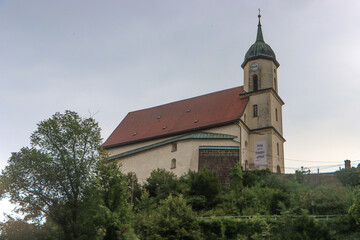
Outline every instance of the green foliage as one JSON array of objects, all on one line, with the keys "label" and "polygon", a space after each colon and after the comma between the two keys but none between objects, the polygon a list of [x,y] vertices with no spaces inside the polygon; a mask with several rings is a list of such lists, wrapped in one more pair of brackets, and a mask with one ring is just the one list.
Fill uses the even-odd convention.
[{"label": "green foliage", "polygon": [[192,240],[201,239],[201,235],[199,226],[192,211],[190,206],[187,205],[185,200],[182,195],[176,196],[171,195],[166,199],[161,201],[159,206],[149,214],[140,216],[137,220],[137,224],[135,225],[137,232],[141,237],[141,239],[154,239],[185,240]]},{"label": "green foliage", "polygon": [[353,187],[360,185],[360,168],[349,168],[347,169],[343,169],[335,173],[336,176],[344,186],[348,186]]},{"label": "green foliage", "polygon": [[358,187],[356,187],[353,192],[353,202],[349,209],[349,213],[353,218],[356,222],[358,224],[360,224],[360,188]]},{"label": "green foliage", "polygon": [[[17,220],[9,218],[7,222],[0,224],[0,239],[16,239],[25,235],[30,239],[125,239],[129,240],[144,239],[315,239],[343,239],[347,237],[355,239],[360,231],[360,197],[360,190],[353,187],[358,185],[359,175],[358,168],[338,172],[337,177],[345,184],[309,185],[304,180],[303,172],[295,174],[294,179],[271,173],[269,169],[243,172],[237,163],[231,171],[231,184],[229,188],[221,188],[219,181],[207,168],[199,172],[189,172],[178,178],[171,172],[161,169],[154,170],[143,186],[139,185],[136,177],[133,173],[123,174],[115,163],[106,165],[106,157],[100,149],[100,137],[98,125],[91,119],[80,119],[76,113],[67,111],[64,115],[57,113],[50,119],[40,123],[38,129],[31,137],[32,148],[22,148],[18,153],[13,153],[6,168],[0,177],[0,196],[9,195],[13,203],[19,203],[26,216],[25,220]],[[338,219],[330,221],[325,224],[309,216],[308,212],[316,214],[338,214]],[[232,218],[196,219],[193,210],[200,216],[253,215],[247,219]],[[38,221],[45,217],[46,223]],[[134,196],[131,206],[131,192]],[[31,225],[26,220],[34,220]]]},{"label": "green foliage", "polygon": [[353,238],[353,236],[360,236],[360,229],[359,225],[355,222],[354,218],[350,215],[346,214],[347,215],[340,215],[335,219],[326,223],[329,228],[333,234],[334,235],[334,239],[360,239],[360,238]]},{"label": "green foliage", "polygon": [[285,218],[283,223],[285,228],[281,233],[281,239],[307,240],[315,239],[320,240],[324,240],[331,239],[330,231],[325,224],[317,221],[313,218],[303,213],[300,217],[296,217],[294,220],[290,220],[290,222],[288,218]]},{"label": "green foliage", "polygon": [[243,174],[242,170],[241,165],[240,163],[235,163],[234,167],[231,170],[230,176],[231,180],[231,188],[234,192],[236,196],[240,193],[243,187]]},{"label": "green foliage", "polygon": [[207,240],[216,240],[225,239],[225,231],[226,227],[224,226],[223,221],[222,219],[213,219],[209,220],[205,219],[203,220],[199,220],[199,224],[203,233],[203,234]]},{"label": "green foliage", "polygon": [[329,229],[324,223],[321,223],[310,217],[303,212],[302,214],[294,217],[290,215],[284,215],[280,216],[276,219],[259,216],[254,216],[248,219],[223,218],[209,219],[201,219],[199,222],[201,228],[205,239],[260,239],[296,239],[300,240],[305,239],[332,239]]},{"label": "green foliage", "polygon": [[87,216],[86,220],[92,220],[92,225],[102,229],[105,233],[104,239],[116,239],[126,232],[129,227],[130,219],[130,208],[129,199],[130,195],[129,186],[126,176],[120,171],[118,166],[114,163],[106,165],[104,164],[99,164],[97,171],[97,176],[94,180],[93,184],[89,190],[90,194],[87,199],[95,207],[93,216]]},{"label": "green foliage", "polygon": [[146,179],[146,183],[144,185],[144,189],[149,193],[151,197],[155,197],[157,201],[159,201],[165,199],[171,194],[176,194],[178,189],[179,183],[178,179],[177,179],[175,174],[171,172],[164,169],[156,169],[151,172],[150,177]]},{"label": "green foliage", "polygon": [[269,169],[263,169],[261,170],[256,170],[248,171],[244,172],[243,177],[243,183],[244,187],[252,187],[259,184],[262,185],[262,184],[266,184],[266,179],[273,174],[271,172]]},{"label": "green foliage", "polygon": [[333,214],[342,214],[346,213],[348,208],[351,204],[351,190],[345,187],[340,184],[330,184],[326,185],[314,185],[316,186],[302,185],[298,186],[297,193],[296,191],[297,196],[293,204],[299,206],[300,208],[308,210],[308,212],[320,215]]},{"label": "green foliage", "polygon": [[[79,238],[81,231],[81,225],[78,221],[79,211],[78,211],[84,191],[89,185],[91,179],[94,175],[94,170],[97,162],[100,156],[100,146],[101,142],[100,129],[98,125],[93,118],[80,118],[76,112],[67,111],[63,114],[59,113],[54,114],[51,118],[40,122],[37,129],[31,136],[31,142],[32,148],[23,148],[17,153],[13,153],[8,162],[8,166],[2,171],[1,184],[2,193],[10,196],[12,203],[16,203],[20,205],[20,211],[26,214],[25,219],[40,220],[45,216],[54,220],[62,229],[67,239]],[[61,213],[59,209],[67,210]]]},{"label": "green foliage", "polygon": [[48,232],[40,227],[39,225],[35,224],[31,224],[19,219],[15,219],[9,216],[7,216],[7,221],[3,223],[0,223],[0,240],[23,240],[26,235],[26,239],[30,240],[43,239],[51,239],[49,232]]},{"label": "green foliage", "polygon": [[210,171],[205,168],[198,173],[190,170],[184,178],[188,186],[187,197],[188,197],[188,201],[192,206],[194,210],[200,210],[213,208],[217,204],[219,200],[219,196],[221,189],[220,183],[217,177],[214,176],[211,171]]},{"label": "green foliage", "polygon": [[61,191],[56,177],[56,173],[52,172],[53,166],[52,160],[49,156],[34,148],[22,148],[19,152],[13,153],[8,162],[8,166],[2,171],[1,182],[1,186],[5,193],[10,196],[10,200],[12,203],[16,203],[21,206],[21,211],[27,214],[24,219],[37,219],[49,214],[49,207],[59,201],[56,195],[61,193],[60,198],[67,198],[63,191]]},{"label": "green foliage", "polygon": [[134,207],[134,212],[138,213],[140,215],[146,215],[146,216],[150,215],[152,210],[157,207],[157,203],[155,199],[150,197],[150,194],[145,190],[141,196],[141,198],[137,200],[137,204]]}]

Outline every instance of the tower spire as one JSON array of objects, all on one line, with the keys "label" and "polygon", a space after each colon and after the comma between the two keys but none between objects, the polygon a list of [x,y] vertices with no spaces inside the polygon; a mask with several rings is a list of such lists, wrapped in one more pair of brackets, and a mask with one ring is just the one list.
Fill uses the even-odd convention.
[{"label": "tower spire", "polygon": [[262,31],[261,26],[260,17],[261,19],[260,9],[259,7],[258,11],[259,10],[258,18],[259,18],[258,26],[257,35],[256,42],[264,42]]}]

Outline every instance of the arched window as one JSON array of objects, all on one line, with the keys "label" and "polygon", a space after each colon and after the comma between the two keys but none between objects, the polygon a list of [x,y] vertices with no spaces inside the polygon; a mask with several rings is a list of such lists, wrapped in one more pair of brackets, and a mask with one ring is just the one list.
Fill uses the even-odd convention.
[{"label": "arched window", "polygon": [[275,116],[277,122],[278,120],[278,111],[276,107],[275,109]]},{"label": "arched window", "polygon": [[246,114],[244,114],[244,121],[246,124]]},{"label": "arched window", "polygon": [[171,144],[172,148],[171,152],[173,152],[177,151],[177,142],[175,142]]},{"label": "arched window", "polygon": [[175,158],[171,160],[171,169],[175,169],[176,167],[176,159]]},{"label": "arched window", "polygon": [[277,165],[277,173],[281,173],[281,169],[279,165]]},{"label": "arched window", "polygon": [[257,75],[253,75],[253,91],[257,91],[258,89],[258,76]]},{"label": "arched window", "polygon": [[249,170],[248,169],[248,160],[245,160],[245,171]]},{"label": "arched window", "polygon": [[279,148],[279,143],[277,143],[277,156],[279,156],[280,149]]}]

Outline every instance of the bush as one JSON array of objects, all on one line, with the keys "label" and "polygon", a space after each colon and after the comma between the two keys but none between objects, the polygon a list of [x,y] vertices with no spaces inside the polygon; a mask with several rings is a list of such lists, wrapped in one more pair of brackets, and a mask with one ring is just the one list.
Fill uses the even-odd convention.
[{"label": "bush", "polygon": [[144,189],[149,192],[150,196],[156,198],[157,202],[161,200],[165,199],[171,194],[176,194],[178,190],[179,182],[175,174],[164,169],[156,169],[151,172],[150,177],[146,179],[146,183],[144,185]]},{"label": "bush", "polygon": [[145,215],[139,215],[135,225],[136,231],[142,239],[147,239],[152,240],[158,239],[181,240],[198,240],[202,239],[199,225],[189,205],[187,205],[185,200],[182,195],[176,196],[170,195],[167,199],[160,201],[160,205],[149,214]]},{"label": "bush", "polygon": [[360,169],[358,168],[350,168],[346,169],[343,169],[335,173],[336,176],[344,186],[348,186],[353,187],[360,185]]},{"label": "bush", "polygon": [[[198,173],[191,171],[189,171],[187,175],[183,176],[183,180],[188,184],[187,196],[188,202],[193,204],[192,206],[194,210],[198,210],[209,209],[215,207],[219,200],[219,196],[221,189],[220,183],[217,177],[216,177],[208,170],[205,168]],[[202,201],[195,203],[197,199]],[[206,200],[206,202],[203,201]]]},{"label": "bush", "polygon": [[247,171],[243,173],[243,183],[244,187],[252,187],[258,184],[262,185],[263,184],[267,182],[267,178],[273,174],[269,169],[265,169],[261,170],[255,170]]}]

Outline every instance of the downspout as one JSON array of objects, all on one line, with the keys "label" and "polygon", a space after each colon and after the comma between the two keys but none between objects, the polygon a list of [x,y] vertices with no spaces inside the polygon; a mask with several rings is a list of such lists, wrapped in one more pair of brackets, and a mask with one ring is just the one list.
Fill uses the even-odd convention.
[{"label": "downspout", "polygon": [[239,128],[239,162],[242,168],[243,165],[242,162],[242,153],[243,155],[242,146],[242,134],[241,127],[238,121],[235,122],[235,123]]}]

